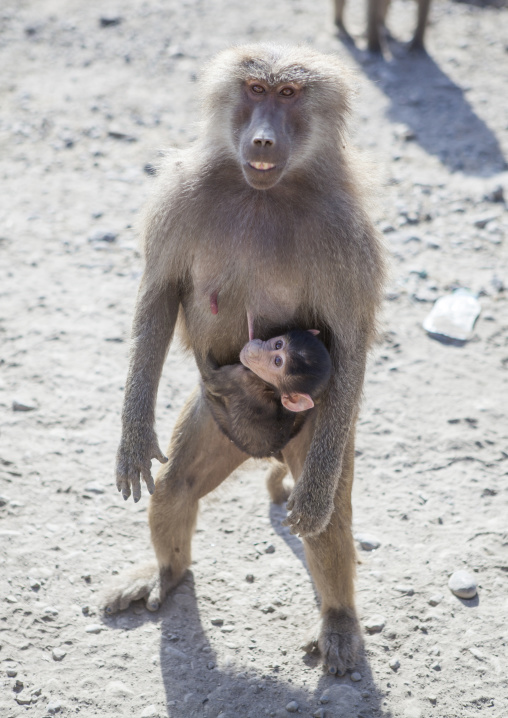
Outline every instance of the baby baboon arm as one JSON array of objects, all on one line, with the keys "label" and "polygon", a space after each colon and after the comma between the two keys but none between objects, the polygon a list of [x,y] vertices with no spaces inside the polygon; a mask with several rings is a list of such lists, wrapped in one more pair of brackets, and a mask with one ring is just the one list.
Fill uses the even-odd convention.
[{"label": "baby baboon arm", "polygon": [[156,458],[163,463],[168,460],[160,450],[154,428],[155,404],[159,380],[166,355],[174,330],[178,313],[179,303],[176,287],[168,284],[162,291],[150,286],[145,273],[138,295],[133,325],[131,358],[126,385],[122,419],[122,435],[117,455],[116,483],[125,500],[130,496],[132,490],[134,501],[139,501],[141,495],[140,474],[144,480],[149,493],[153,494],[154,484],[151,474],[151,459]]},{"label": "baby baboon arm", "polygon": [[284,523],[290,527],[291,532],[304,536],[311,536],[320,534],[328,524],[334,508],[334,497],[338,481],[341,475],[343,456],[349,434],[355,422],[362,391],[366,354],[366,341],[359,336],[355,343],[350,340],[341,347],[334,339],[330,352],[333,369],[329,386],[319,405],[315,431],[309,452],[304,465],[301,477],[298,479],[287,503],[287,508],[291,512]]}]

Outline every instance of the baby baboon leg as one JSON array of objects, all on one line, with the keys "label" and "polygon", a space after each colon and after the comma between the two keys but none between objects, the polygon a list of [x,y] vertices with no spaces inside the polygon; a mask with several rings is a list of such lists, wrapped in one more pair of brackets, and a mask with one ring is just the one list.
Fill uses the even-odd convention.
[{"label": "baby baboon leg", "polygon": [[276,462],[269,471],[266,481],[267,488],[272,502],[278,504],[282,504],[288,499],[290,492],[288,488],[284,486],[283,481],[288,472],[288,468],[284,463]]},{"label": "baby baboon leg", "polygon": [[[317,644],[325,665],[331,673],[341,674],[353,667],[362,643],[360,628],[354,605],[354,581],[356,557],[351,528],[352,515],[351,502],[351,493],[354,471],[354,429],[352,429],[344,455],[342,474],[339,480],[334,502],[334,510],[327,528],[319,535],[303,539],[307,562],[321,601],[321,625],[315,641],[306,646],[304,650],[311,650]],[[309,440],[305,426],[301,432],[288,446],[289,451],[284,450],[284,457],[294,475],[298,476],[304,461],[306,445]]]},{"label": "baby baboon leg", "polygon": [[248,457],[220,432],[212,417],[200,390],[196,389],[187,402],[175,426],[168,451],[169,461],[161,467],[155,481],[155,490],[149,505],[149,523],[158,566],[138,569],[126,575],[127,581],[117,581],[116,590],[109,591],[105,609],[110,613],[126,608],[130,601],[145,597],[148,610],[156,610],[166,596],[183,578],[191,562],[191,541],[197,517],[199,499],[214,489],[236,468]]}]

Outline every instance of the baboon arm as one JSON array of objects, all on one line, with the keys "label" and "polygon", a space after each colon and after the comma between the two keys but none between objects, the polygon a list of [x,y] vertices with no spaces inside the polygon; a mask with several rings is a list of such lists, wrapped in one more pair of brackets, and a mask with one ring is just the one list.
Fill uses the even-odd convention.
[{"label": "baboon arm", "polygon": [[153,493],[154,484],[150,469],[152,458],[156,458],[163,463],[168,460],[160,450],[154,428],[155,404],[160,376],[169,345],[173,335],[179,308],[178,294],[174,285],[168,283],[162,290],[150,285],[145,274],[139,290],[133,324],[131,357],[125,392],[122,420],[122,436],[117,455],[117,472],[116,477],[117,487],[125,499],[129,497],[132,489],[134,501],[138,501],[141,495],[140,474],[146,483],[149,494]]},{"label": "baboon arm", "polygon": [[318,414],[313,438],[301,475],[294,488],[286,506],[291,512],[285,522],[291,529],[292,533],[308,536],[320,534],[328,525],[334,506],[334,496],[341,473],[344,452],[350,432],[354,426],[361,397],[366,359],[367,341],[359,335],[356,340],[340,343],[335,339],[330,350],[333,367],[333,372],[329,387],[318,408]]}]

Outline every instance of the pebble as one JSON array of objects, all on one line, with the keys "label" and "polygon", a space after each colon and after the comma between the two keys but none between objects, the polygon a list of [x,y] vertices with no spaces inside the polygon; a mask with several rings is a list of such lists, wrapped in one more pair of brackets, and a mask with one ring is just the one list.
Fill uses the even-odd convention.
[{"label": "pebble", "polygon": [[355,540],[358,541],[362,549],[366,551],[371,551],[376,549],[380,547],[381,543],[377,539],[372,536],[365,534],[355,534],[354,537]]},{"label": "pebble", "polygon": [[9,595],[5,597],[5,601],[11,604],[13,604],[17,603],[17,601],[16,597],[12,595]]},{"label": "pebble", "polygon": [[441,671],[441,666],[439,662],[436,662],[431,665],[431,669],[437,671]]},{"label": "pebble", "polygon": [[213,661],[209,661],[207,664],[207,669],[212,670],[215,668],[215,663]]},{"label": "pebble", "polygon": [[362,675],[358,672],[353,672],[351,675],[351,679],[353,682],[357,682],[362,680]]},{"label": "pebble", "polygon": [[110,681],[106,686],[105,690],[108,695],[121,698],[127,697],[134,696],[134,691],[131,690],[127,685],[120,681]]},{"label": "pebble", "polygon": [[12,678],[17,676],[17,669],[13,668],[7,668],[6,672],[7,676]]},{"label": "pebble", "polygon": [[261,611],[266,614],[275,612],[275,608],[273,605],[269,604],[260,608]]},{"label": "pebble", "polygon": [[103,242],[112,243],[116,241],[118,235],[114,232],[102,229],[98,229],[89,236],[89,242]]},{"label": "pebble", "polygon": [[273,544],[269,544],[265,549],[265,553],[268,554],[273,554],[275,551],[276,550],[274,545]]},{"label": "pebble", "polygon": [[437,697],[434,695],[429,695],[428,698],[429,702],[433,705],[436,705],[437,701]]},{"label": "pebble", "polygon": [[400,662],[397,658],[393,658],[389,663],[389,667],[395,672],[400,668]]},{"label": "pebble", "polygon": [[141,714],[140,718],[155,718],[158,716],[158,712],[156,706],[154,705],[150,705],[146,707],[145,707]]},{"label": "pebble", "polygon": [[36,410],[36,405],[29,403],[25,401],[21,401],[14,399],[12,403],[12,410],[18,412],[28,412]]},{"label": "pebble", "polygon": [[247,574],[245,579],[247,583],[253,583],[255,579],[254,575],[252,574]]},{"label": "pebble", "polygon": [[439,593],[438,593],[431,596],[428,601],[429,605],[433,606],[437,606],[443,599],[444,598],[443,594]]},{"label": "pebble", "polygon": [[380,633],[383,629],[385,625],[386,621],[384,617],[379,615],[375,615],[365,621],[364,624],[366,630],[370,634]]},{"label": "pebble", "polygon": [[319,708],[312,714],[313,716],[313,718],[325,718],[325,709],[323,708]]},{"label": "pebble", "polygon": [[222,625],[221,631],[225,633],[230,633],[234,631],[236,626],[228,624],[223,626]]},{"label": "pebble", "polygon": [[399,592],[408,596],[413,596],[414,594],[414,588],[409,585],[399,584],[395,586],[395,590]]},{"label": "pebble", "polygon": [[224,624],[224,620],[221,618],[217,617],[211,619],[211,624],[217,626],[221,626]]},{"label": "pebble", "polygon": [[84,492],[89,493],[102,494],[106,493],[104,487],[97,483],[93,482],[88,484],[84,487]]},{"label": "pebble", "polygon": [[59,662],[63,660],[63,659],[66,655],[66,651],[60,648],[54,648],[52,651],[52,656],[55,661]]},{"label": "pebble", "polygon": [[85,632],[91,634],[97,634],[104,630],[104,626],[100,624],[90,624],[90,625],[86,627]]},{"label": "pebble", "polygon": [[102,16],[99,21],[100,27],[104,28],[108,27],[117,26],[122,23],[122,16]]},{"label": "pebble", "polygon": [[448,584],[449,589],[459,598],[470,599],[477,595],[477,585],[473,576],[468,571],[460,570],[453,573],[450,578]]},{"label": "pebble", "polygon": [[50,715],[54,715],[60,711],[62,706],[61,705],[60,701],[56,700],[52,700],[47,704],[46,708],[46,712],[50,714]]},{"label": "pebble", "polygon": [[298,711],[299,707],[298,703],[295,701],[290,701],[286,706],[286,711],[290,713],[295,713]]}]

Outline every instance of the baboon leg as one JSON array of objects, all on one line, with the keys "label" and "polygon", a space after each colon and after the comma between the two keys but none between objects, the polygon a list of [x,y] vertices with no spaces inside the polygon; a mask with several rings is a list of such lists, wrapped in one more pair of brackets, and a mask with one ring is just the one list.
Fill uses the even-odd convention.
[{"label": "baboon leg", "polygon": [[410,50],[424,50],[424,36],[427,23],[431,0],[418,0],[418,15],[417,24],[414,36],[410,44]]},{"label": "baboon leg", "polygon": [[343,20],[343,16],[345,3],[345,0],[335,0],[334,4],[335,12],[335,24],[341,32],[346,32]]},{"label": "baboon leg", "polygon": [[157,560],[157,565],[135,569],[117,581],[117,585],[108,592],[104,602],[108,613],[112,613],[127,607],[130,601],[145,597],[148,610],[156,610],[168,592],[174,588],[182,579],[191,562],[191,541],[197,517],[199,500],[218,486],[236,468],[249,457],[220,432],[200,392],[197,388],[185,405],[175,426],[168,451],[169,461],[161,467],[155,481],[155,490],[149,505],[149,522],[152,541]]},{"label": "baboon leg", "polygon": [[[321,623],[316,633],[303,649],[311,651],[318,647],[328,672],[341,674],[354,666],[362,641],[360,628],[354,605],[354,583],[356,556],[351,527],[352,516],[351,495],[354,471],[354,429],[352,429],[344,455],[342,472],[335,495],[334,510],[329,525],[320,535],[303,539],[307,563],[321,600]],[[310,422],[282,453],[296,480],[302,469],[311,433]]]},{"label": "baboon leg", "polygon": [[389,5],[389,0],[368,0],[367,13],[367,40],[368,50],[371,52],[381,53],[383,49],[383,45],[386,22],[386,16]]},{"label": "baboon leg", "polygon": [[277,461],[269,471],[266,481],[267,488],[272,502],[278,504],[284,503],[288,498],[291,490],[284,486],[283,481],[288,472],[288,467],[283,463]]}]

